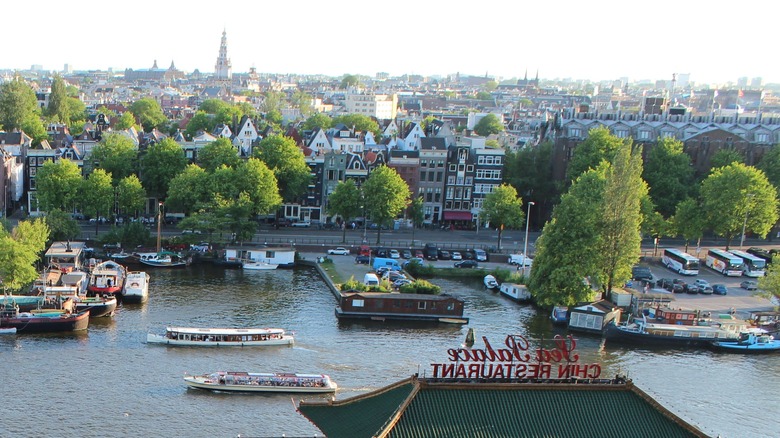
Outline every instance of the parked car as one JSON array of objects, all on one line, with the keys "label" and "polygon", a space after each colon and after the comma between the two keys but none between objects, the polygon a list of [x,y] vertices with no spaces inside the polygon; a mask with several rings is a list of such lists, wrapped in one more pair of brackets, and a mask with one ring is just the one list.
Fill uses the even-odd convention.
[{"label": "parked car", "polygon": [[673,279],[672,290],[673,293],[682,293],[687,291],[688,290],[688,286],[686,282],[680,279]]},{"label": "parked car", "polygon": [[360,264],[369,264],[370,262],[370,257],[365,255],[357,255],[355,259],[355,263]]},{"label": "parked car", "polygon": [[701,288],[702,287],[711,287],[708,281],[703,279],[696,279],[693,284]]},{"label": "parked car", "polygon": [[750,291],[754,290],[757,290],[757,282],[751,280],[741,281],[740,286],[742,288]]},{"label": "parked car", "polygon": [[398,250],[392,249],[389,252],[389,257],[394,259],[398,259],[401,256]]},{"label": "parked car", "polygon": [[308,221],[299,221],[291,224],[292,227],[306,227],[306,228],[310,227],[311,223]]},{"label": "parked car", "polygon": [[422,259],[425,257],[423,251],[421,250],[415,250],[414,253],[413,258],[417,258]]},{"label": "parked car", "polygon": [[403,268],[405,269],[412,263],[417,263],[423,266],[424,260],[422,257],[413,257],[403,263]]},{"label": "parked car", "polygon": [[478,266],[478,262],[474,260],[464,260],[454,263],[454,267],[457,268],[477,268]]},{"label": "parked car", "polygon": [[513,266],[530,267],[533,265],[533,259],[522,254],[510,254],[508,259],[508,263]]},{"label": "parked car", "polygon": [[456,251],[455,251],[451,253],[451,256],[452,260],[463,260],[462,254],[460,252]]},{"label": "parked car", "polygon": [[404,285],[412,283],[412,281],[406,278],[401,278],[392,283],[394,288],[399,288],[403,286]]},{"label": "parked car", "polygon": [[478,261],[482,261],[487,262],[488,260],[488,256],[486,252],[484,250],[480,249],[473,249],[472,252],[474,256],[474,259]]},{"label": "parked car", "polygon": [[451,259],[451,255],[449,251],[443,250],[439,250],[438,253],[438,258],[441,260],[449,260]]},{"label": "parked car", "polygon": [[714,294],[723,295],[727,295],[728,291],[728,288],[723,284],[715,284],[713,285],[712,286],[713,292]]},{"label": "parked car", "polygon": [[389,271],[385,274],[382,275],[386,277],[387,277],[390,282],[393,283],[398,280],[401,279],[407,279],[407,278],[404,274],[397,271]]},{"label": "parked car", "polygon": [[197,244],[191,244],[190,247],[191,250],[201,252],[206,252],[210,249],[210,244],[207,242],[201,242]]},{"label": "parked car", "polygon": [[662,278],[656,281],[656,286],[660,287],[667,290],[672,291],[673,287],[673,283],[672,279],[666,278]]},{"label": "parked car", "polygon": [[409,250],[405,250],[401,251],[401,257],[405,259],[411,259],[412,257],[412,252]]},{"label": "parked car", "polygon": [[715,292],[711,286],[699,286],[698,289],[698,294],[711,295]]},{"label": "parked car", "polygon": [[653,276],[649,268],[641,266],[634,266],[632,269],[632,280],[649,281],[653,282]]},{"label": "parked car", "polygon": [[376,248],[374,252],[376,257],[387,258],[389,258],[389,251],[385,248]]},{"label": "parked car", "polygon": [[185,235],[188,234],[199,234],[203,233],[199,230],[187,229],[185,229],[181,231],[181,234]]},{"label": "parked car", "polygon": [[349,255],[350,251],[347,249],[343,247],[339,247],[332,249],[328,249],[327,252],[330,255]]}]

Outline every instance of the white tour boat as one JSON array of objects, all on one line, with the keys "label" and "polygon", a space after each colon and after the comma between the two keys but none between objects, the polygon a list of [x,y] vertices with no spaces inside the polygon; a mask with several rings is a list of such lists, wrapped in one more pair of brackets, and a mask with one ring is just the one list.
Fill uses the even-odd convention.
[{"label": "white tour boat", "polygon": [[122,298],[124,303],[143,303],[147,301],[148,297],[148,290],[150,277],[146,272],[138,271],[131,271],[127,274],[124,287],[122,293]]},{"label": "white tour boat", "polygon": [[164,344],[178,346],[243,346],[261,346],[290,345],[294,343],[293,335],[286,333],[284,329],[276,328],[197,328],[167,327],[165,335],[147,334],[147,343]]},{"label": "white tour boat", "polygon": [[213,373],[195,376],[185,374],[184,378],[185,382],[189,387],[217,391],[246,392],[272,392],[295,393],[332,393],[336,391],[338,385],[330,380],[329,376],[322,374],[267,373],[233,372],[218,371]]}]

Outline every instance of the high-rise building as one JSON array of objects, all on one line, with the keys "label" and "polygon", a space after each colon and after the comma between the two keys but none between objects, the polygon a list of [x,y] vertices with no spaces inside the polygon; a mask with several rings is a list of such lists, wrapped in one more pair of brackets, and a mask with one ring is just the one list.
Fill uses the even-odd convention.
[{"label": "high-rise building", "polygon": [[232,76],[231,66],[231,62],[227,55],[227,44],[226,31],[223,30],[220,46],[219,53],[216,63],[215,68],[215,75],[216,79],[230,80]]}]

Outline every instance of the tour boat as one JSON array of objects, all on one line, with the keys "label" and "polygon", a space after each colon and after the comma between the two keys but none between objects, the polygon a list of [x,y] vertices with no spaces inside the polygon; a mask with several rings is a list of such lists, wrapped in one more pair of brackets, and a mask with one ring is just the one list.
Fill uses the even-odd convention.
[{"label": "tour boat", "polygon": [[493,275],[487,275],[483,278],[483,282],[486,288],[491,290],[495,290],[499,288],[499,285],[496,279]]},{"label": "tour boat", "polygon": [[246,270],[272,270],[277,269],[278,265],[269,263],[262,261],[243,261],[242,264],[242,268]]},{"label": "tour boat", "polygon": [[246,328],[242,329],[226,328],[197,328],[167,327],[165,335],[147,334],[147,343],[156,344],[163,344],[175,346],[202,346],[206,347],[231,346],[261,346],[290,345],[294,343],[293,335],[286,333],[284,329],[276,328]]},{"label": "tour boat", "polygon": [[267,373],[235,372],[219,371],[198,376],[185,374],[184,381],[191,388],[203,389],[215,391],[238,392],[269,392],[292,393],[332,393],[336,391],[338,385],[331,380],[329,376],[322,374]]},{"label": "tour boat", "polygon": [[718,341],[713,341],[711,344],[715,349],[728,352],[743,353],[767,353],[780,351],[780,340],[777,340],[763,330],[760,329],[741,333],[739,338],[736,342]]},{"label": "tour boat", "polygon": [[122,299],[124,303],[143,303],[147,301],[148,297],[148,289],[150,276],[146,272],[136,271],[132,271],[127,273],[125,284],[122,293]]},{"label": "tour boat", "polygon": [[28,312],[20,312],[17,306],[3,306],[0,310],[0,328],[4,329],[11,328],[15,328],[18,333],[30,333],[63,332],[78,331],[87,329],[89,319],[89,312],[72,313],[53,310],[47,313],[41,312],[34,313]]},{"label": "tour boat", "polygon": [[98,294],[117,294],[121,292],[125,281],[126,271],[124,267],[112,260],[108,260],[97,264],[92,270],[89,284],[87,287],[88,292],[93,295]]}]

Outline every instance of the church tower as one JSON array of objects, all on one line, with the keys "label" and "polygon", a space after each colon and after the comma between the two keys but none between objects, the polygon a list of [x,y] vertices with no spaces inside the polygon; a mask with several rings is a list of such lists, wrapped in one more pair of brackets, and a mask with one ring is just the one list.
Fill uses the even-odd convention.
[{"label": "church tower", "polygon": [[215,67],[215,78],[219,80],[230,80],[232,76],[231,68],[231,64],[230,60],[227,55],[227,44],[226,31],[223,30],[219,52],[219,55],[216,62]]}]

